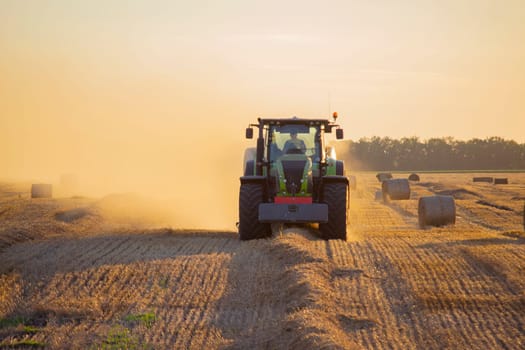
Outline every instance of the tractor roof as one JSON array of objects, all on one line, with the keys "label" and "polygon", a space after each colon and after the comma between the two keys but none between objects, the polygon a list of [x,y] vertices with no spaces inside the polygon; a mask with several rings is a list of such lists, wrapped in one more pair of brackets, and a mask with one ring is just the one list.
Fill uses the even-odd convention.
[{"label": "tractor roof", "polygon": [[259,118],[259,121],[266,125],[284,124],[307,125],[330,125],[334,123],[327,119],[323,119],[319,118],[313,119],[301,118],[294,117],[290,118]]}]

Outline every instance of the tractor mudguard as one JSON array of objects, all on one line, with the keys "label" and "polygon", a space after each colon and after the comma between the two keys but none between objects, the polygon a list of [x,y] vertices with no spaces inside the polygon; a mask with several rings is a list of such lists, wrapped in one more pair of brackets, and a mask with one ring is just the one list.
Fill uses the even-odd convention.
[{"label": "tractor mudguard", "polygon": [[349,183],[349,181],[347,177],[346,176],[338,175],[328,175],[322,177],[322,182],[323,184],[328,183],[344,183],[348,185]]},{"label": "tractor mudguard", "polygon": [[259,184],[265,185],[267,180],[267,177],[265,176],[242,176],[241,178],[240,176],[241,185],[246,184],[254,183]]}]

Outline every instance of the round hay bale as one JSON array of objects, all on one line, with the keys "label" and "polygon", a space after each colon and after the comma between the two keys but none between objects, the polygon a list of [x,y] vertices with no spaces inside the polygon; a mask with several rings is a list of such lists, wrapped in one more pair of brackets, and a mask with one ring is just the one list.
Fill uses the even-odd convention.
[{"label": "round hay bale", "polygon": [[383,194],[381,190],[379,190],[375,192],[375,197],[374,197],[376,201],[382,200],[383,198]]},{"label": "round hay bale", "polygon": [[473,180],[473,182],[483,182],[492,183],[493,181],[493,177],[474,177]]},{"label": "round hay bale", "polygon": [[52,196],[52,185],[50,184],[32,184],[31,191],[31,198],[51,198]]},{"label": "round hay bale", "polygon": [[409,183],[407,179],[391,179],[383,181],[382,186],[383,199],[385,200],[388,198],[391,200],[406,200],[410,198],[410,187]]},{"label": "round hay bale", "polygon": [[389,179],[392,179],[393,177],[391,173],[378,173],[377,175],[376,173],[376,177],[380,183],[381,182],[382,182]]},{"label": "round hay bale", "polygon": [[349,183],[349,187],[351,190],[355,190],[357,185],[356,182],[356,177],[352,175],[349,175],[348,177]]},{"label": "round hay bale", "polygon": [[414,173],[413,173],[409,175],[408,180],[411,181],[420,181],[420,178],[418,174]]},{"label": "round hay bale", "polygon": [[495,178],[494,180],[494,184],[508,184],[508,178]]},{"label": "round hay bale", "polygon": [[418,214],[419,224],[421,228],[428,226],[441,226],[455,223],[456,215],[456,210],[454,197],[450,196],[443,196],[440,195],[436,196],[420,197],[418,204]]}]

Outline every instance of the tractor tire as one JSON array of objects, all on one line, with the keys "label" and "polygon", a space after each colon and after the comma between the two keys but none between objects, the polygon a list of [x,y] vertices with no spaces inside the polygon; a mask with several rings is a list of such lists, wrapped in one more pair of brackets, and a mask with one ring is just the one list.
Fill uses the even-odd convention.
[{"label": "tractor tire", "polygon": [[259,204],[263,202],[263,186],[259,184],[244,184],[240,186],[239,203],[239,236],[240,240],[248,240],[266,238],[271,236],[271,228],[270,224],[264,224],[259,222],[258,217],[258,210]]},{"label": "tractor tire", "polygon": [[328,183],[323,186],[323,202],[328,205],[328,223],[319,223],[319,229],[323,238],[326,239],[340,239],[346,241],[347,237],[347,184],[343,183]]}]

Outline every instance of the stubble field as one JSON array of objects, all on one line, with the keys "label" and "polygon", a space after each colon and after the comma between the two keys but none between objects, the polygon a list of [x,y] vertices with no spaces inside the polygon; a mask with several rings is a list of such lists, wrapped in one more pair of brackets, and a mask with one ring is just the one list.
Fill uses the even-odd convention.
[{"label": "stubble field", "polygon": [[[497,174],[509,178],[508,186],[472,182],[473,174],[421,174],[421,182],[411,183],[411,200],[386,203],[374,199],[380,185],[372,173],[357,173],[357,190],[351,191],[348,241],[325,241],[318,238],[315,227],[287,227],[281,232],[276,231],[272,239],[240,242],[235,232],[176,230],[156,226],[153,219],[146,223],[135,213],[125,215],[125,208],[118,214],[107,210],[108,198],[29,199],[26,184],[0,184],[0,347],[97,348],[264,349],[361,349],[443,349],[452,348],[495,349],[523,349],[525,345],[525,237],[523,231],[523,210],[525,198],[525,174]],[[418,229],[417,198],[431,194],[449,194],[456,198],[457,220],[454,226],[426,229]]]}]

